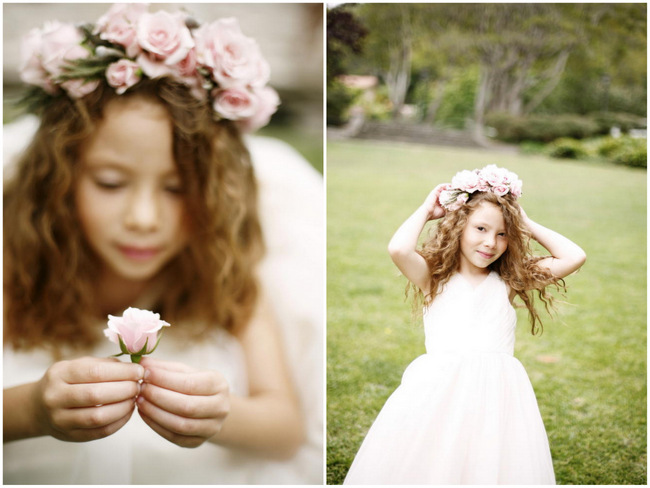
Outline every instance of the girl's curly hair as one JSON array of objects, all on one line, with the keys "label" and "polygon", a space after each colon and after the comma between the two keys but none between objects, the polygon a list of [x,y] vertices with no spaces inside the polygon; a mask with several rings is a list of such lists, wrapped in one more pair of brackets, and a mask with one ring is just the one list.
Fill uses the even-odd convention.
[{"label": "girl's curly hair", "polygon": [[127,94],[118,95],[105,84],[80,100],[59,96],[41,110],[41,124],[32,142],[20,159],[15,177],[4,185],[4,286],[5,308],[4,337],[16,349],[46,346],[57,352],[65,345],[86,348],[98,343],[98,328],[89,326],[100,319],[93,284],[100,264],[83,236],[74,202],[74,195],[79,175],[79,151],[102,118],[104,107],[115,98],[142,97],[166,107],[173,124],[173,150],[175,162],[185,190],[186,213],[189,217],[191,237],[188,246],[161,271],[160,280],[167,285],[154,307],[169,321],[184,320],[183,330],[193,337],[199,337],[211,327],[218,326],[232,331],[248,323],[258,296],[255,268],[265,251],[257,207],[257,189],[249,154],[236,127],[229,121],[214,122],[209,104],[195,100],[184,85],[167,79],[144,81]]},{"label": "girl's curly hair", "polygon": [[499,196],[490,192],[477,192],[471,196],[467,203],[457,210],[449,212],[440,220],[432,236],[426,241],[418,252],[426,261],[430,272],[429,293],[426,297],[415,285],[407,284],[407,293],[412,290],[415,296],[414,307],[418,308],[422,304],[429,306],[460,265],[460,245],[461,237],[470,215],[480,204],[487,202],[500,208],[505,222],[508,245],[506,250],[500,258],[489,266],[490,270],[496,271],[508,286],[521,298],[529,312],[531,324],[531,331],[533,335],[543,330],[541,320],[533,302],[535,290],[549,313],[553,306],[554,299],[547,289],[548,285],[554,285],[558,288],[565,289],[564,281],[556,278],[546,269],[537,264],[542,257],[533,256],[530,246],[531,235],[524,223],[519,206],[511,195]]}]

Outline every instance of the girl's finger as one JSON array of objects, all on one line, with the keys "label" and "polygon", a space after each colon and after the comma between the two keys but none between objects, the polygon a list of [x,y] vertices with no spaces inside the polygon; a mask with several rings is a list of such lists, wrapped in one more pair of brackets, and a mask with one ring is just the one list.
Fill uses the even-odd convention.
[{"label": "girl's finger", "polygon": [[138,412],[143,421],[153,430],[162,437],[173,443],[182,447],[188,447],[190,448],[197,447],[205,442],[206,438],[197,436],[188,436],[182,435],[172,432],[155,422],[140,410]]},{"label": "girl's finger", "polygon": [[87,407],[117,403],[129,399],[134,399],[138,394],[140,390],[140,385],[135,381],[113,381],[115,382],[97,383],[85,383],[69,385],[64,407],[70,408]]},{"label": "girl's finger", "polygon": [[149,402],[140,396],[137,401],[138,411],[163,428],[173,433],[184,436],[208,438],[211,437],[218,432],[221,423],[212,419],[190,419],[182,417],[166,411]]},{"label": "girl's finger", "polygon": [[86,407],[60,410],[56,415],[55,420],[58,429],[70,430],[81,429],[96,429],[108,426],[132,413],[135,406],[135,399],[129,398],[128,400],[108,405],[104,405],[96,407]]},{"label": "girl's finger", "polygon": [[122,428],[131,418],[133,411],[132,409],[128,414],[112,423],[105,426],[93,429],[77,429],[70,432],[69,437],[70,438],[78,442],[85,442],[103,438],[113,434]]},{"label": "girl's finger", "polygon": [[226,396],[196,396],[188,397],[187,395],[159,387],[153,384],[144,384],[140,396],[149,402],[166,411],[185,418],[201,419],[225,417],[229,410],[228,400]]},{"label": "girl's finger", "polygon": [[191,367],[179,362],[175,362],[155,359],[148,357],[143,357],[140,363],[144,368],[156,368],[163,369],[169,371],[173,371],[189,373],[196,372],[197,370]]},{"label": "girl's finger", "polygon": [[126,381],[124,380],[138,381],[144,377],[144,368],[138,364],[130,363],[125,363],[115,360],[98,360],[94,358],[83,358],[78,360],[64,361],[54,364],[60,371],[60,376],[62,380],[69,384],[88,383],[98,383],[114,381]]},{"label": "girl's finger", "polygon": [[158,368],[147,368],[145,376],[145,383],[154,385],[188,395],[213,395],[225,390],[228,388],[227,383],[220,374],[210,371],[203,371],[188,373],[175,371],[171,371]]}]

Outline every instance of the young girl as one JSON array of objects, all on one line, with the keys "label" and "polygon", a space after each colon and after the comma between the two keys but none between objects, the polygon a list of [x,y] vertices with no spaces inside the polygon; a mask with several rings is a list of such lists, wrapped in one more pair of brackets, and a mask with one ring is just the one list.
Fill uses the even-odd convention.
[{"label": "young girl", "polygon": [[[534,393],[523,367],[513,356],[516,315],[511,303],[516,296],[522,298],[530,313],[534,333],[540,322],[532,301],[532,291],[537,290],[547,306],[553,301],[545,289],[578,269],[585,261],[585,253],[570,240],[532,221],[517,203],[522,184],[514,174],[491,165],[481,170],[460,172],[449,184],[438,185],[419,208],[398,229],[389,244],[390,255],[396,265],[423,297],[426,353],[409,365],[398,388],[388,400],[367,435],[346,477],[345,484],[555,484],[554,473],[547,438]],[[440,218],[435,234],[419,251],[415,249],[426,222]],[[532,256],[527,242],[531,236],[549,251],[550,256],[538,258]]]},{"label": "young girl", "polygon": [[[27,34],[21,78],[33,86],[29,98],[39,110],[40,126],[4,188],[4,483],[189,484],[312,483],[322,479],[322,456],[302,392],[296,391],[296,354],[285,355],[285,332],[269,302],[275,294],[262,286],[264,244],[258,204],[258,183],[242,132],[263,126],[277,107],[277,94],[267,86],[268,67],[255,42],[241,33],[235,19],[224,19],[200,26],[182,13],[148,12],[143,5],[116,5],[93,26],[81,28],[55,22]],[[151,309],[171,324],[154,355],[136,364],[109,358],[120,351],[102,335],[108,314],[119,315],[130,306]],[[285,290],[282,275],[274,275],[273,285]],[[299,367],[316,372],[318,367],[303,363]]]}]

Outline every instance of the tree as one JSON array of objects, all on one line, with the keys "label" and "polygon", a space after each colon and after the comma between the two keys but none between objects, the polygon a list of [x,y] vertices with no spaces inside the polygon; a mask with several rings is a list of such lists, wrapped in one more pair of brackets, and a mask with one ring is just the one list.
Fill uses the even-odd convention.
[{"label": "tree", "polygon": [[361,54],[363,46],[363,41],[367,34],[367,30],[359,21],[353,13],[344,5],[327,10],[327,40],[326,44],[327,54],[327,70],[326,74],[328,86],[334,78],[345,72],[345,65],[344,61],[348,53]]},{"label": "tree", "polygon": [[363,22],[368,28],[369,34],[365,48],[365,54],[373,66],[372,70],[381,77],[388,89],[389,98],[393,108],[393,116],[398,117],[405,101],[411,78],[412,49],[413,37],[411,20],[414,6],[410,4],[364,4],[359,6],[359,15]]}]

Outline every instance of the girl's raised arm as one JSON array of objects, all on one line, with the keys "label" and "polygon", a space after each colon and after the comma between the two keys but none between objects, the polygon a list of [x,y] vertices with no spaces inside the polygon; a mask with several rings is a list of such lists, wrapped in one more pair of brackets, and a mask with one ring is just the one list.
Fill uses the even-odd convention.
[{"label": "girl's raised arm", "polygon": [[538,264],[546,268],[558,279],[564,278],[580,268],[586,262],[586,254],[582,248],[564,236],[535,222],[529,218],[521,207],[520,207],[523,218],[533,238],[543,246],[551,255],[540,260]]},{"label": "girl's raised arm", "polygon": [[424,259],[416,250],[419,237],[426,223],[430,220],[441,218],[445,215],[445,209],[439,204],[438,199],[444,185],[440,184],[428,196],[424,202],[396,231],[388,245],[388,251],[393,261],[407,279],[416,285],[427,295],[429,289],[429,272],[427,263]]}]

